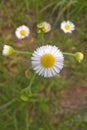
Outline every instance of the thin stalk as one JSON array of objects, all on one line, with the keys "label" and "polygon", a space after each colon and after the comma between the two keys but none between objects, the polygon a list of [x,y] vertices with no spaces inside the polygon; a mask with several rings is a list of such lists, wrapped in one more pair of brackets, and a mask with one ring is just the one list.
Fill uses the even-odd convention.
[{"label": "thin stalk", "polygon": [[74,58],[75,54],[64,52],[63,53],[64,55],[73,56]]},{"label": "thin stalk", "polygon": [[44,33],[42,33],[44,32],[40,33],[40,39],[42,46],[44,43]]},{"label": "thin stalk", "polygon": [[29,4],[30,4],[28,0],[25,0],[26,8],[28,12],[29,10]]},{"label": "thin stalk", "polygon": [[31,87],[36,75],[36,73],[35,73],[32,78],[27,88],[29,88],[29,93],[31,93]]},{"label": "thin stalk", "polygon": [[36,2],[36,21],[38,24],[39,20],[39,2],[40,1],[36,0],[35,4]]},{"label": "thin stalk", "polygon": [[29,125],[30,127],[29,121],[29,117],[27,109],[26,111],[26,130],[29,130]]},{"label": "thin stalk", "polygon": [[20,54],[27,55],[32,55],[32,52],[22,51],[15,51],[16,54]]},{"label": "thin stalk", "polygon": [[43,45],[45,41],[45,40],[44,36],[45,38],[44,33],[41,29],[40,31],[42,32],[38,33],[38,39],[41,45]]},{"label": "thin stalk", "polygon": [[0,105],[0,110],[3,109],[4,109],[9,106],[16,101],[16,99],[12,99],[11,101],[1,106]]},{"label": "thin stalk", "polygon": [[13,121],[15,129],[16,130],[20,129],[18,127],[18,125],[16,115],[16,111],[14,111],[13,116]]}]

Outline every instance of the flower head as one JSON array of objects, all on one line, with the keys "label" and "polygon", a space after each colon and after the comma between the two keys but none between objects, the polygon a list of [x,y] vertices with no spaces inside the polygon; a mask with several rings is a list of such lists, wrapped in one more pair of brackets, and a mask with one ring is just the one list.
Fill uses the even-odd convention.
[{"label": "flower head", "polygon": [[79,52],[76,52],[75,55],[76,60],[79,62],[81,62],[82,61],[84,57],[83,53]]},{"label": "flower head", "polygon": [[41,22],[43,23],[39,23],[37,26],[39,30],[39,32],[42,31],[45,33],[49,32],[51,29],[51,25],[47,22]]},{"label": "flower head", "polygon": [[30,32],[30,30],[27,26],[23,25],[21,26],[20,26],[16,29],[15,34],[18,39],[24,39],[24,38],[29,36]]},{"label": "flower head", "polygon": [[6,45],[4,45],[2,52],[3,55],[6,56],[12,55],[14,53],[14,49],[10,46]]},{"label": "flower head", "polygon": [[40,47],[35,50],[33,54],[31,59],[32,61],[32,66],[36,73],[37,73],[42,76],[47,77],[52,77],[59,73],[62,68],[63,68],[63,64],[64,58],[62,53],[56,46],[46,45],[41,47]]},{"label": "flower head", "polygon": [[75,30],[75,26],[72,22],[68,21],[63,21],[61,24],[60,28],[66,33],[72,33],[73,30]]}]

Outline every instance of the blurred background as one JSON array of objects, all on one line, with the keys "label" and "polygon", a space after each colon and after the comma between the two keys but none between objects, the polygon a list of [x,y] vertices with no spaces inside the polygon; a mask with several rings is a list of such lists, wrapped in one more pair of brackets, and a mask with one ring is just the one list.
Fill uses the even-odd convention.
[{"label": "blurred background", "polygon": [[[87,0],[0,0],[0,130],[87,130],[87,71],[86,73],[87,67]],[[69,53],[82,52],[84,56],[83,62],[79,63],[72,57],[65,56],[64,67],[60,74],[52,78],[44,78],[37,75],[36,76],[33,83],[31,88],[33,93],[40,95],[39,97],[31,96],[29,98],[26,102],[25,97],[21,99],[20,94],[21,90],[27,87],[33,76],[34,72],[31,65],[30,57],[26,56],[14,55],[6,57],[2,55],[3,46],[6,44],[11,46],[15,49],[22,51],[33,51],[36,47],[40,46],[40,42],[37,31],[37,23],[45,21],[50,23],[53,29],[49,33],[45,34],[45,44],[49,44],[58,46],[62,52],[71,52]],[[30,28],[30,36],[22,40],[17,39],[15,35],[15,31],[17,27],[24,24]],[[60,28],[60,23],[65,20],[69,20],[73,22],[76,27],[75,31],[71,34],[65,34]]]}]

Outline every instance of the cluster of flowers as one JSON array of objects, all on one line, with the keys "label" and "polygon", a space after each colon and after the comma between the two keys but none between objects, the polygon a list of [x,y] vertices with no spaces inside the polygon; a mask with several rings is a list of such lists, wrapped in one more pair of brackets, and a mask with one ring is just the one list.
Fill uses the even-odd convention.
[{"label": "cluster of flowers", "polygon": [[[23,25],[21,26],[20,26],[16,29],[15,34],[18,39],[24,39],[24,38],[29,36],[30,32],[30,30],[27,26]],[[60,26],[60,27],[64,32],[65,33],[72,33],[73,30],[75,30],[75,26],[72,22],[68,21],[63,21]],[[39,23],[37,26],[38,30],[39,28],[38,33],[41,33],[41,31],[45,33],[49,32],[50,30],[51,32],[51,25],[47,22],[41,22],[43,23]]]},{"label": "cluster of flowers", "polygon": [[[65,54],[61,52],[58,47],[50,45],[44,45],[36,49],[32,55],[31,60],[32,66],[36,73],[42,76],[47,77],[52,77],[59,73],[62,70],[64,62],[64,58],[63,54]],[[24,38],[29,36],[30,32],[30,30],[27,26],[23,25],[19,27],[18,27],[15,32],[16,37],[19,39],[24,39]],[[75,30],[75,25],[71,22],[69,21],[65,21],[61,23],[60,27],[64,32],[65,33],[72,33],[73,30]],[[51,25],[47,22],[42,22],[37,25],[38,31],[38,33],[41,33],[41,31],[45,33],[49,32],[51,29]],[[5,45],[4,46],[2,53],[3,55],[8,56],[13,54],[17,52],[18,51],[14,50],[11,46]],[[84,55],[80,52],[76,52],[75,54],[71,54],[80,62],[83,59]]]}]

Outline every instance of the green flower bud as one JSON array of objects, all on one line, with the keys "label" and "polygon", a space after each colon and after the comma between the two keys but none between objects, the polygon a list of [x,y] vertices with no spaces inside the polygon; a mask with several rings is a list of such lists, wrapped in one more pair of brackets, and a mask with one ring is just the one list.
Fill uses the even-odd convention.
[{"label": "green flower bud", "polygon": [[44,27],[42,23],[38,23],[40,24],[37,24],[37,28],[43,28]]},{"label": "green flower bud", "polygon": [[38,24],[37,23],[37,27],[39,30],[40,28],[42,32],[46,33],[50,31],[51,29],[51,25],[47,22],[43,22]]},{"label": "green flower bud", "polygon": [[81,62],[83,60],[84,56],[84,54],[80,52],[76,52],[75,55],[76,60],[79,62]]},{"label": "green flower bud", "polygon": [[29,99],[28,96],[24,95],[22,95],[20,96],[21,100],[26,101],[30,100]]}]

